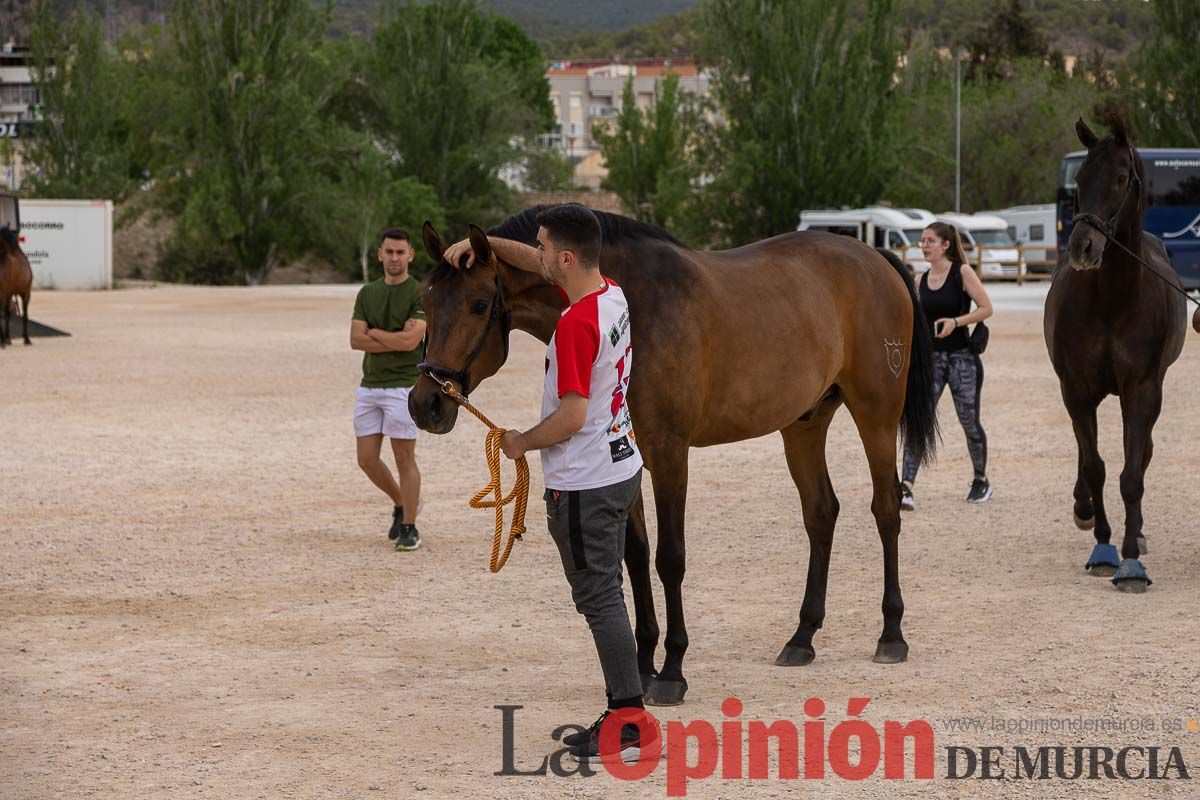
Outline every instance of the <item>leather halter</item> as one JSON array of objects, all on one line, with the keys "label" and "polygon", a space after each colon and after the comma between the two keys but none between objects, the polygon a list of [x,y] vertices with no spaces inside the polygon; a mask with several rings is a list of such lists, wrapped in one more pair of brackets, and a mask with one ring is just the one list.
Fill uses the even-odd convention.
[{"label": "leather halter", "polygon": [[1071,220],[1072,225],[1078,222],[1083,222],[1094,228],[1105,236],[1105,249],[1110,241],[1116,241],[1116,234],[1114,227],[1131,196],[1140,197],[1142,186],[1142,181],[1136,170],[1136,159],[1134,158],[1132,145],[1128,145],[1132,178],[1127,183],[1120,204],[1107,221],[1101,220],[1098,215],[1090,213],[1078,213],[1079,200],[1077,187],[1075,195],[1074,204],[1076,213]]}]

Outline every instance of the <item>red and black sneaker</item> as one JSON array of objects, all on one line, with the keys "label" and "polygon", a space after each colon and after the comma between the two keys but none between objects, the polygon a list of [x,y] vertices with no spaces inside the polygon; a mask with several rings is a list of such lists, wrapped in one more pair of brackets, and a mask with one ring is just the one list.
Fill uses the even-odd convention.
[{"label": "red and black sneaker", "polygon": [[635,763],[655,752],[661,753],[661,742],[656,729],[652,739],[643,739],[640,729],[637,725],[629,723],[622,725],[618,751],[601,753],[600,744],[600,731],[611,710],[606,710],[588,730],[562,738],[571,756],[577,763],[595,763],[607,759],[619,760],[627,764]]}]

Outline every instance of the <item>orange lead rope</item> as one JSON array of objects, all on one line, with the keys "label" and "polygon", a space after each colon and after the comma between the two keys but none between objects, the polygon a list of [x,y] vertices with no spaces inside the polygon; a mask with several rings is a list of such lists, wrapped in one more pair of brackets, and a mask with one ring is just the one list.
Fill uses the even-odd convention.
[{"label": "orange lead rope", "polygon": [[[516,460],[516,483],[509,495],[504,498],[501,486],[501,454],[500,441],[506,430],[498,427],[476,408],[448,381],[440,382],[443,392],[473,415],[489,428],[485,443],[485,454],[490,474],[490,482],[469,500],[470,507],[478,509],[495,508],[495,527],[489,564],[491,573],[498,573],[506,564],[514,544],[526,532],[525,521],[529,491],[529,469],[527,459],[523,456]],[[501,554],[501,545],[504,523],[503,507],[516,500],[508,540]],[[493,495],[493,499],[485,500],[488,495]]]}]

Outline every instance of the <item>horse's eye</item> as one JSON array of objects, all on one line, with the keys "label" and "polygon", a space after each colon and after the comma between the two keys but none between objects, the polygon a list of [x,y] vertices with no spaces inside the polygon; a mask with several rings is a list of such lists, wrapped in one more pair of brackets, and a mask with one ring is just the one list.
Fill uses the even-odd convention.
[{"label": "horse's eye", "polygon": [[471,306],[470,310],[472,314],[481,315],[487,310],[488,306],[487,302],[482,300],[476,300]]}]

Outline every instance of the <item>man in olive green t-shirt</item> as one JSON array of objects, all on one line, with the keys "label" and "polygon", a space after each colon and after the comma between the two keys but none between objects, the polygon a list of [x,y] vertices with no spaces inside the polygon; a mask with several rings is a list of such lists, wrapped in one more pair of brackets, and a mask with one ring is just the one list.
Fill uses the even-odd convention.
[{"label": "man in olive green t-shirt", "polygon": [[[418,376],[417,370],[426,324],[421,304],[420,283],[407,272],[415,254],[409,234],[399,227],[383,231],[377,255],[384,269],[384,278],[364,285],[357,294],[351,325],[350,342],[352,349],[363,351],[363,380],[357,391],[354,425],[359,466],[372,482],[393,500],[394,508],[389,537],[400,551],[416,550],[421,544],[415,523],[419,505],[420,475],[415,458],[417,428],[408,411],[408,395]],[[390,439],[398,473],[398,482],[380,457],[384,435]]]}]

